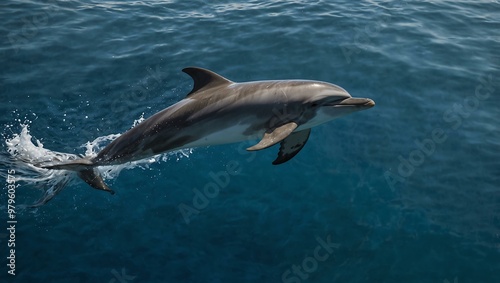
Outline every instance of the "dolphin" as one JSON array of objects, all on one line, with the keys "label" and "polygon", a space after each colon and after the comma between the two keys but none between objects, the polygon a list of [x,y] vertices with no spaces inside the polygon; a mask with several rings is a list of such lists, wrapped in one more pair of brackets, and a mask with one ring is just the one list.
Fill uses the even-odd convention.
[{"label": "dolphin", "polygon": [[281,164],[293,158],[305,145],[310,135],[311,128],[350,113],[370,108],[375,105],[373,100],[366,98],[354,98],[344,89],[336,85],[325,82],[306,80],[275,80],[238,83],[229,80],[209,70],[196,67],[189,67],[181,70],[193,78],[194,86],[186,98],[155,114],[118,137],[93,157],[86,157],[61,163],[40,166],[46,169],[77,171],[79,177],[93,188],[114,193],[104,182],[96,167],[120,164],[142,159],[166,152],[180,149],[233,143],[259,139],[261,141],[246,149],[250,151],[263,150],[280,142],[279,154],[272,164]]}]

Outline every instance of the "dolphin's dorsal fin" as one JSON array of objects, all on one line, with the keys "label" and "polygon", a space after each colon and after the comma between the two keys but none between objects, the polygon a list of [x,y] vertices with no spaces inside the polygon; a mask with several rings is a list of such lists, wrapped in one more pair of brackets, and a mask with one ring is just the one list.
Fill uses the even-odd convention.
[{"label": "dolphin's dorsal fin", "polygon": [[203,90],[207,89],[226,84],[232,84],[233,82],[209,70],[201,68],[195,67],[188,67],[181,70],[191,76],[194,82],[193,90],[186,96],[188,97],[194,93]]}]

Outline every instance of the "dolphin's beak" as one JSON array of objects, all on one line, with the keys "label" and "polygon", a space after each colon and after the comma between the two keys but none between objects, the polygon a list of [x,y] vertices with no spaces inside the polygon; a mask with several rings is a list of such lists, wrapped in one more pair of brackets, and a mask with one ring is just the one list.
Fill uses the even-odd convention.
[{"label": "dolphin's beak", "polygon": [[343,100],[338,103],[336,103],[336,105],[341,106],[356,106],[366,108],[370,108],[374,106],[375,104],[376,103],[372,100],[367,98],[355,98],[351,97]]}]

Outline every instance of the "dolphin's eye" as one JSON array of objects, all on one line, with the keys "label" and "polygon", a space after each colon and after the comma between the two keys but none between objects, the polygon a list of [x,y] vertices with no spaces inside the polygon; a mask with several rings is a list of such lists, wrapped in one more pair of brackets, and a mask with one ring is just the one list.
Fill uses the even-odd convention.
[{"label": "dolphin's eye", "polygon": [[312,103],[311,106],[312,107],[317,107],[318,105],[318,103],[314,102],[316,103]]}]

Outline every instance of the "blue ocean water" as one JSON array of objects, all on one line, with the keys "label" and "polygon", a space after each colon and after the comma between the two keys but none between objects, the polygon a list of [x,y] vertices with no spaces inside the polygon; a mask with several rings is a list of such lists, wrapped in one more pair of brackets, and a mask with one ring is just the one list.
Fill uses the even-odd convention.
[{"label": "blue ocean water", "polygon": [[[2,178],[0,248],[0,282],[392,282],[498,282],[500,271],[500,134],[498,126],[500,115],[500,1],[401,1],[220,1],[212,4],[201,1],[5,1],[0,4],[0,69]],[[14,159],[12,147],[25,154],[47,156],[45,149],[80,155],[140,121],[184,98],[191,89],[192,80],[179,70],[188,66],[201,66],[237,82],[273,79],[314,79],[338,84],[357,97],[370,97],[378,103],[375,107],[314,128],[306,146],[291,162],[278,166],[271,165],[278,151],[276,147],[250,154],[242,150],[251,143],[198,148],[162,156],[111,174],[107,181],[117,192],[114,196],[92,189],[79,179],[71,182],[47,204],[35,209],[21,207],[40,196],[44,188],[23,178],[22,161]],[[15,276],[8,274],[9,240],[7,178],[11,169],[16,182]],[[198,194],[211,187],[210,198]]]}]

